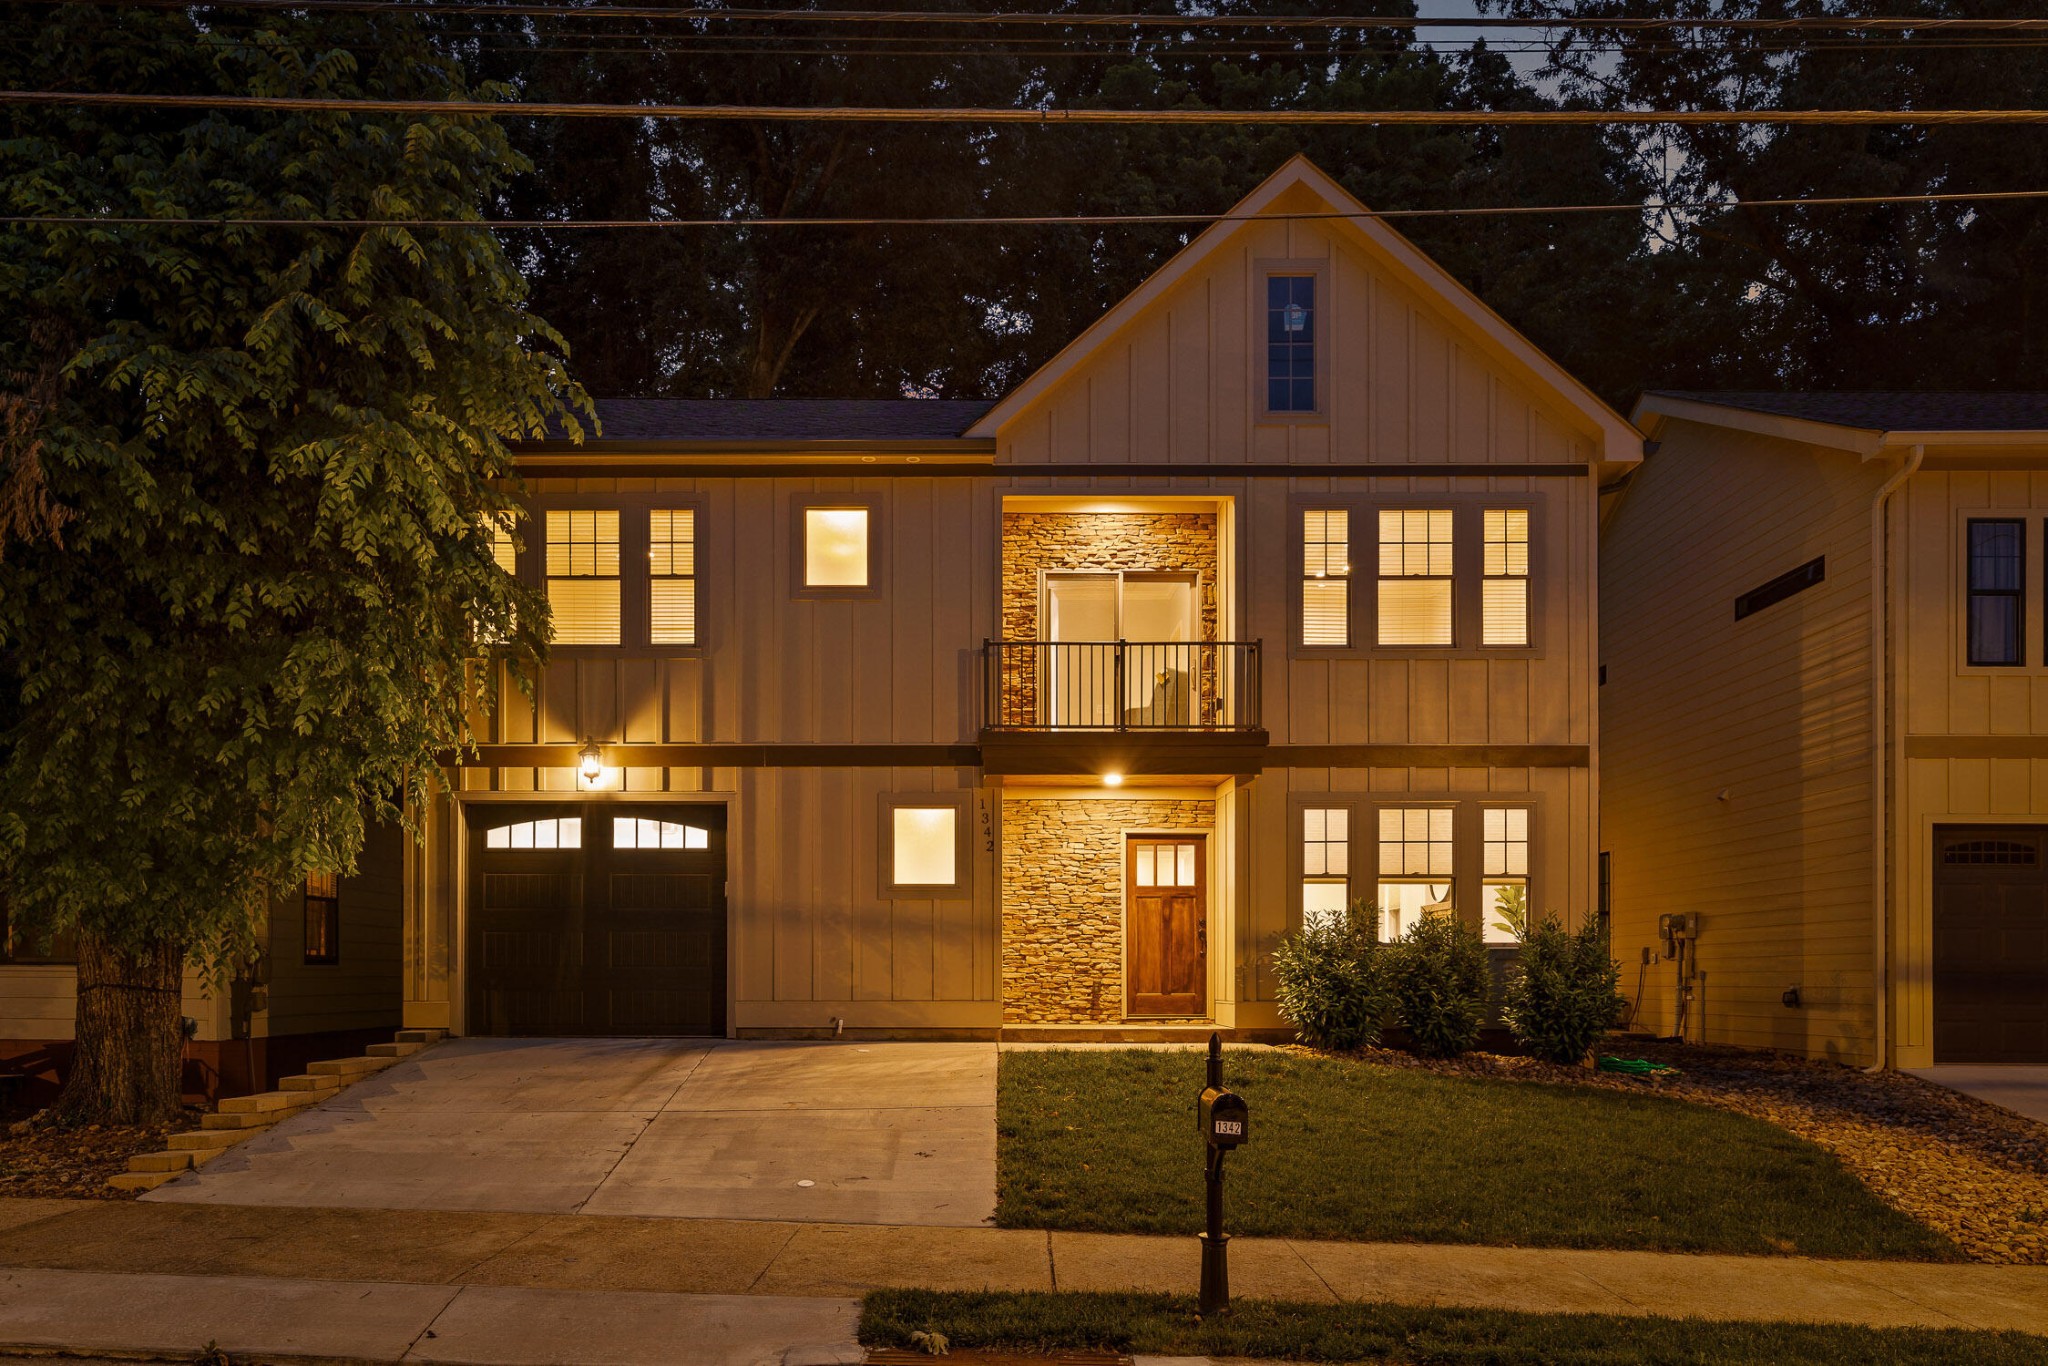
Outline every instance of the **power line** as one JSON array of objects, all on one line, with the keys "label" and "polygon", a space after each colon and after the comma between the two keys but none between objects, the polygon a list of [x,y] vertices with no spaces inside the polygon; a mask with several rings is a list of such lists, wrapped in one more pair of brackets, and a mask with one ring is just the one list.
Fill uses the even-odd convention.
[{"label": "power line", "polygon": [[1702,110],[1260,110],[1196,109],[1120,110],[1095,108],[663,105],[641,105],[587,102],[529,102],[197,95],[0,90],[0,105],[63,105],[293,112],[404,113],[498,117],[608,118],[730,122],[1378,126],[1619,125],[1886,125],[1983,125],[2048,123],[2048,108],[1898,110],[1852,109]]},{"label": "power line", "polygon": [[[214,8],[256,11],[321,11],[410,14],[424,17],[479,14],[558,20],[632,20],[749,23],[968,25],[974,24],[1122,28],[1152,27],[1193,28],[1521,29],[1797,31],[2009,31],[2048,30],[2048,18],[1931,18],[1899,16],[1761,18],[1717,16],[1688,17],[1484,16],[1457,17],[1084,14],[1025,11],[942,12],[744,8],[607,4],[572,5],[492,2],[488,0],[225,0]],[[171,9],[192,8],[193,0],[91,0],[96,4]],[[53,6],[76,0],[36,0]]]},{"label": "power line", "polygon": [[2048,189],[1894,195],[1797,197],[1791,198],[1552,205],[1516,205],[1252,214],[1112,214],[901,217],[801,217],[597,219],[342,219],[108,216],[96,215],[0,216],[1,225],[332,229],[391,228],[517,230],[578,230],[1016,226],[1164,226],[1242,222],[1411,220],[1465,217],[1517,217],[1618,213],[1653,214],[1725,211],[1736,208],[1802,208],[2048,200]]}]

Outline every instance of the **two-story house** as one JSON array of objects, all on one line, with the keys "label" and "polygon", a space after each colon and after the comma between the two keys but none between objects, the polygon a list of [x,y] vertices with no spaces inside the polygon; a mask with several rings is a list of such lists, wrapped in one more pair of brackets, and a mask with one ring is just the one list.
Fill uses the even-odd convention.
[{"label": "two-story house", "polygon": [[2048,1062],[2048,581],[2048,394],[1670,393],[1646,395],[1634,415],[1656,452],[1610,490],[1602,549],[1602,809],[1614,941],[1647,1030],[1903,1067],[1951,1063]]},{"label": "two-story house", "polygon": [[1397,929],[1432,907],[1490,924],[1489,905],[1519,886],[1536,908],[1591,914],[1596,860],[1597,492],[1641,458],[1637,432],[1310,163],[1290,162],[1002,401],[619,401],[600,404],[601,438],[523,450],[532,507],[504,556],[551,600],[558,647],[531,700],[511,689],[408,865],[405,1023],[482,1034],[945,1035],[1279,1028],[1267,952],[1301,917],[1373,896]]}]

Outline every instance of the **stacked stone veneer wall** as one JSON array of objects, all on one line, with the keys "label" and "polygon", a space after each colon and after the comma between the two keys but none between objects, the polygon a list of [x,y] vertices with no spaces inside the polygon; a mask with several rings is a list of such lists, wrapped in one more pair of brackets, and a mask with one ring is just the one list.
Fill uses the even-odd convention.
[{"label": "stacked stone veneer wall", "polygon": [[1002,831],[1003,1006],[1005,1023],[1112,1023],[1124,1018],[1123,899],[1126,831],[1211,831],[1215,803],[1206,800],[1058,799],[1005,800]]},{"label": "stacked stone veneer wall", "polygon": [[[1214,513],[1010,513],[1002,518],[1002,640],[1034,641],[1040,638],[1040,582],[1044,571],[1107,571],[1195,573],[1198,577],[1200,640],[1218,640],[1217,573],[1217,518]],[[1036,716],[1037,671],[1027,653],[1019,652],[1001,677],[1001,714],[1012,724],[1032,724]],[[1216,660],[1214,652],[1203,651],[1197,697],[1206,713],[1216,697]]]}]

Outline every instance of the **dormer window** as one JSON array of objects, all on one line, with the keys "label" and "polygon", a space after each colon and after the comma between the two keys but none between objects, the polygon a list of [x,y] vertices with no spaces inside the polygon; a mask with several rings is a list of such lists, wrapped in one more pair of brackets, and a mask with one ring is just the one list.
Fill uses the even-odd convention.
[{"label": "dormer window", "polygon": [[1267,277],[1267,334],[1266,407],[1269,413],[1313,413],[1317,411],[1316,342],[1316,274],[1274,274]]}]

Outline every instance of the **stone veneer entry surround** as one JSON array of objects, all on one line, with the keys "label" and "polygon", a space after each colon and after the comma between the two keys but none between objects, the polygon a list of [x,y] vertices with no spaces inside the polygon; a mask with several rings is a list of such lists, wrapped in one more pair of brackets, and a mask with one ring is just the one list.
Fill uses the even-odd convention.
[{"label": "stone veneer entry surround", "polygon": [[1018,798],[1004,801],[1002,843],[1002,971],[1004,1023],[1113,1023],[1124,1019],[1124,960],[1123,907],[1126,833],[1142,831],[1211,832],[1214,801],[1128,798]]}]

